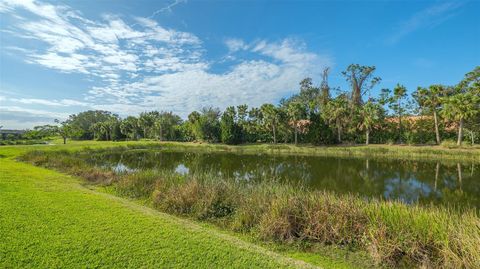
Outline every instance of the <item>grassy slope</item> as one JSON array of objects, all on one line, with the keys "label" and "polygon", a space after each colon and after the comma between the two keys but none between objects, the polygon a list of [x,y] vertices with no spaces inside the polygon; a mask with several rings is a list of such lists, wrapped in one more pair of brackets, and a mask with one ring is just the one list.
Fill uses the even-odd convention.
[{"label": "grassy slope", "polygon": [[297,266],[303,267],[307,265],[218,232],[138,205],[132,202],[90,190],[84,187],[75,179],[59,173],[17,162],[5,158],[0,160],[0,239],[0,267],[5,268],[31,267],[35,268],[70,267],[166,267],[244,267],[273,268]]}]

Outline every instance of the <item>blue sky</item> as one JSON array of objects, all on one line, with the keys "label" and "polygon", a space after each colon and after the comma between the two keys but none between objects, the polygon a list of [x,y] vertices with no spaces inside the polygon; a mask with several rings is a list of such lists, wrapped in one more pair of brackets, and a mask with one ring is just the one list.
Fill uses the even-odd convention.
[{"label": "blue sky", "polygon": [[318,84],[320,71],[326,66],[331,67],[330,86],[345,89],[349,88],[340,73],[351,63],[375,66],[383,82],[372,91],[373,96],[383,88],[390,88],[401,82],[411,91],[434,83],[455,84],[469,71],[480,64],[480,1],[208,1],[34,1],[0,0],[0,31],[1,38],[0,67],[0,124],[7,128],[30,128],[36,125],[52,123],[55,118],[64,119],[70,114],[90,109],[102,109],[112,111],[123,116],[150,110],[174,111],[184,117],[190,112],[205,106],[216,106],[222,109],[229,105],[247,104],[251,106],[258,106],[266,102],[275,102],[298,91],[298,82],[308,75]]}]

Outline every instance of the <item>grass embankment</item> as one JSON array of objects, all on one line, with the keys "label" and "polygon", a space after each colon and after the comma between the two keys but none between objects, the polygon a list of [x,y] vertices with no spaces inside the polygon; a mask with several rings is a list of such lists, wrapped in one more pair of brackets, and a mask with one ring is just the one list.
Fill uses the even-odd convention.
[{"label": "grass embankment", "polygon": [[84,177],[92,182],[113,183],[115,192],[120,195],[149,201],[160,210],[166,212],[211,222],[231,230],[248,234],[260,239],[290,245],[294,244],[306,247],[317,244],[340,246],[367,251],[377,263],[390,266],[408,265],[415,266],[465,268],[480,268],[480,220],[476,211],[456,212],[434,207],[407,206],[400,203],[371,200],[367,201],[355,196],[338,196],[331,193],[312,191],[272,182],[264,182],[259,184],[241,183],[214,177],[208,174],[187,178],[172,174],[159,173],[154,171],[144,171],[132,174],[122,175],[88,166],[74,150],[70,152],[32,152],[24,158],[37,165],[41,165]]},{"label": "grass embankment", "polygon": [[225,268],[229,267],[244,268],[266,268],[309,267],[309,265],[280,255],[213,229],[208,228],[141,206],[134,202],[85,188],[80,180],[60,173],[13,160],[15,156],[33,147],[8,147],[0,149],[0,247],[0,268],[70,268],[74,267],[147,268],[163,267],[174,268]]},{"label": "grass embankment", "polygon": [[69,141],[67,145],[61,145],[62,140],[52,140],[55,145],[54,149],[58,149],[58,147],[74,150],[84,147],[91,147],[93,148],[119,146],[155,146],[177,150],[196,150],[204,152],[209,151],[222,151],[235,152],[245,154],[274,154],[307,155],[341,157],[363,157],[416,160],[434,160],[469,161],[480,162],[480,146],[475,146],[455,147],[449,148],[441,146],[419,146],[397,145],[379,145],[373,144],[368,146],[362,145],[315,146],[311,145],[271,144],[252,144],[232,145],[186,142],[162,142],[145,140],[139,141],[114,142],[110,141]]},{"label": "grass embankment", "polygon": [[355,145],[345,146],[341,145],[337,146],[324,146],[302,145],[297,146],[289,144],[256,144],[236,145],[236,146],[220,144],[180,143],[170,142],[164,142],[162,147],[168,147],[176,149],[182,149],[206,151],[223,151],[236,152],[246,154],[284,154],[307,155],[323,156],[342,157],[363,157],[416,160],[437,160],[480,161],[480,147],[448,148],[440,146],[418,146],[396,145]]}]

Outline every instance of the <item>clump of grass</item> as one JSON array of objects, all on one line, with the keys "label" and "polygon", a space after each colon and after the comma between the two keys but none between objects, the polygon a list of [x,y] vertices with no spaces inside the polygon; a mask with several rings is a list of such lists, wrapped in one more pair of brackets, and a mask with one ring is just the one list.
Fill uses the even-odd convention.
[{"label": "clump of grass", "polygon": [[167,172],[145,171],[123,174],[116,174],[85,163],[82,159],[80,153],[68,152],[30,152],[22,158],[26,161],[84,177],[91,181],[113,184],[119,195],[137,198],[150,199],[154,207],[165,212],[213,222],[236,231],[248,233],[261,239],[287,245],[291,244],[314,243],[343,246],[349,248],[366,250],[378,264],[389,266],[398,266],[436,268],[480,268],[480,220],[476,210],[456,211],[430,206],[424,207],[408,205],[396,202],[363,199],[354,195],[338,195],[328,192],[310,190],[297,186],[267,180],[263,182],[238,182],[207,173],[187,176]]},{"label": "clump of grass", "polygon": [[211,219],[217,219],[230,216],[234,214],[235,210],[238,206],[239,197],[238,196],[239,191],[237,186],[229,184],[225,181],[211,180],[202,181],[195,178],[186,179],[176,175],[170,177],[164,175],[156,184],[156,190],[152,196],[154,204],[159,209],[169,212],[184,215],[191,215],[200,220]]},{"label": "clump of grass", "polygon": [[441,141],[441,146],[445,148],[453,149],[454,148],[459,148],[459,147],[456,142],[456,141],[448,139]]},{"label": "clump of grass", "polygon": [[311,191],[295,188],[288,188],[280,187],[276,196],[270,198],[268,209],[264,211],[258,224],[259,226],[260,235],[265,239],[290,242],[298,240],[316,242],[324,244],[352,245],[357,245],[361,243],[362,236],[367,219],[365,215],[360,211],[360,207],[357,205],[360,200],[353,196],[347,196],[340,198],[330,193],[318,191]]},{"label": "clump of grass", "polygon": [[138,172],[137,173],[125,174],[118,182],[115,186],[116,191],[119,195],[126,196],[130,198],[148,198],[154,190],[156,181],[158,177],[158,173],[150,170]]}]

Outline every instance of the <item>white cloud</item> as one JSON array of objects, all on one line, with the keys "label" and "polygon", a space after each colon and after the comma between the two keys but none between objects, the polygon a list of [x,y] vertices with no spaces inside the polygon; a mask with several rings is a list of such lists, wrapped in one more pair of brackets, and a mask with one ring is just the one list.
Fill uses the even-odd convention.
[{"label": "white cloud", "polygon": [[[3,106],[0,108],[0,112],[15,112],[21,115],[30,114],[31,114],[31,117],[52,118],[50,119],[66,119],[70,115],[69,113],[59,112],[55,112],[44,110],[32,109],[23,107],[15,106]],[[4,120],[3,118],[2,121]]]},{"label": "white cloud", "polygon": [[226,46],[228,47],[230,52],[235,52],[240,50],[244,50],[248,49],[248,45],[241,39],[235,38],[228,38],[230,39],[226,39],[225,42]]},{"label": "white cloud", "polygon": [[14,98],[10,98],[9,101],[21,103],[26,104],[35,104],[47,106],[67,107],[68,106],[89,106],[89,104],[88,103],[70,99],[54,100],[41,99],[29,98],[19,98],[21,99]]},{"label": "white cloud", "polygon": [[[134,24],[128,24],[121,16],[107,15],[97,22],[83,17],[80,13],[68,7],[33,1],[17,3],[9,0],[0,5],[0,12],[13,15],[18,9],[36,14],[34,18],[21,20],[9,33],[41,42],[45,47],[39,46],[33,51],[16,44],[15,50],[25,55],[25,62],[39,65],[62,72],[84,74],[96,84],[86,92],[85,101],[67,99],[59,100],[48,100],[31,98],[17,99],[16,102],[27,105],[33,104],[57,107],[80,106],[108,110],[125,115],[153,109],[173,111],[183,116],[204,106],[218,106],[222,109],[227,106],[246,103],[252,106],[258,106],[265,102],[275,102],[298,88],[298,82],[306,76],[316,77],[322,66],[332,65],[332,59],[328,56],[308,51],[305,44],[299,40],[286,39],[275,42],[264,40],[248,43],[236,38],[225,39],[225,43],[229,50],[229,54],[241,51],[248,55],[248,59],[239,59],[222,72],[213,72],[212,68],[217,62],[205,58],[205,48],[201,39],[192,33],[178,31],[161,26],[151,18],[133,18]],[[36,113],[27,109],[21,113]]]},{"label": "white cloud", "polygon": [[394,44],[401,40],[402,38],[415,31],[422,28],[434,27],[442,23],[455,15],[458,10],[464,3],[458,2],[440,2],[429,7],[416,13],[412,16],[398,25],[391,36],[386,40],[388,44]]}]

